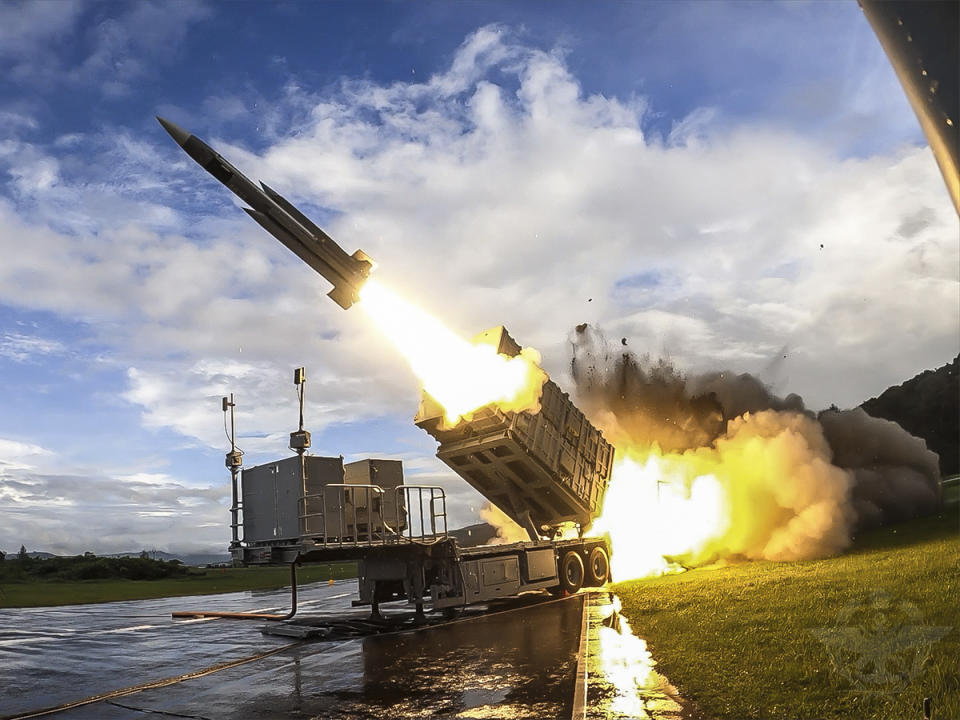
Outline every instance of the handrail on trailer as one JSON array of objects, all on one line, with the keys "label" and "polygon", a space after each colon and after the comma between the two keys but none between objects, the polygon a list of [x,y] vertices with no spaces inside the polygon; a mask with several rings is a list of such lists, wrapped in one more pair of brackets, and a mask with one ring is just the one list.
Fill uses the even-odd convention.
[{"label": "handrail on trailer", "polygon": [[[395,488],[394,525],[390,525],[384,514],[385,490],[378,485],[338,483],[324,485],[322,492],[305,495],[301,499],[304,510],[300,515],[301,537],[313,539],[314,545],[326,548],[350,548],[433,540],[448,537],[446,497],[443,487],[427,485],[400,485]],[[310,532],[310,518],[320,518],[322,526],[319,533]],[[311,500],[319,500],[321,505],[320,512],[306,512]],[[418,509],[420,533],[414,534],[414,508]],[[328,503],[328,493],[331,489],[339,492],[336,502]],[[331,530],[329,521],[336,512],[336,536]],[[365,531],[360,528],[365,516],[366,522]],[[352,506],[352,514],[345,512],[348,505]],[[365,512],[359,511],[365,499]],[[358,500],[357,495],[361,490],[365,494]],[[413,498],[413,492],[417,492],[416,503]]]},{"label": "handrail on trailer", "polygon": [[[414,542],[412,517],[410,511],[412,505],[410,499],[411,491],[415,489],[418,493],[418,506],[420,513],[420,522],[421,532],[418,540],[426,540],[428,536],[425,530],[425,517],[423,505],[423,499],[424,492],[429,491],[430,529],[429,539],[446,538],[448,534],[446,503],[446,498],[444,489],[438,486],[424,485],[400,485],[394,490],[397,494],[397,501],[396,506],[398,513],[401,506],[401,496],[407,509],[408,519],[406,540]],[[437,519],[442,519],[443,523],[442,533],[437,532]],[[439,500],[442,509],[441,513],[436,513],[436,505]]]},{"label": "handrail on trailer", "polygon": [[[388,545],[388,534],[399,535],[398,531],[388,525],[383,514],[383,499],[386,493],[380,486],[369,484],[357,484],[337,483],[324,485],[321,492],[309,494],[302,497],[304,511],[300,516],[301,537],[309,537],[316,534],[309,532],[308,522],[310,518],[320,517],[322,522],[321,542],[316,544],[326,547],[336,546],[340,548],[366,546],[374,544]],[[344,511],[347,504],[347,490],[354,491],[365,490],[367,524],[366,529],[366,540],[361,540],[361,534],[356,493],[352,492],[353,499],[349,502],[353,510],[353,536],[348,535],[347,530],[351,524],[344,524]],[[327,492],[331,489],[339,490],[338,502],[336,506],[339,532],[334,543],[329,541],[332,537],[328,523]],[[306,512],[309,499],[321,498],[321,511],[312,513]],[[376,510],[380,530],[378,539],[374,537],[373,497],[379,500]],[[345,541],[347,537],[352,537],[352,542]]]}]

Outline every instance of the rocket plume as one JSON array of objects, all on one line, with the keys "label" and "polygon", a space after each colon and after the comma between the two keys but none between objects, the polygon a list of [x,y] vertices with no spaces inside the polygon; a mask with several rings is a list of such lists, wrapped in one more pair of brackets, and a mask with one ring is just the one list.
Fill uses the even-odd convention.
[{"label": "rocket plume", "polygon": [[462,338],[445,326],[442,322],[375,281],[369,279],[360,292],[360,305],[394,346],[407,360],[424,388],[445,409],[445,421],[451,426],[471,417],[480,408],[493,404],[505,411],[538,411],[542,387],[548,376],[540,367],[540,355],[533,348],[524,348],[516,358],[500,355],[494,347],[481,343],[474,344]]},{"label": "rocket plume", "polygon": [[601,333],[581,325],[574,336],[572,370],[581,406],[617,448],[620,460],[615,467],[602,512],[592,530],[610,533],[613,548],[612,571],[616,580],[655,575],[722,560],[750,559],[795,560],[835,555],[848,547],[852,533],[858,528],[933,512],[940,502],[937,456],[896,424],[868,416],[863,410],[810,412],[797,394],[779,399],[752,375],[721,373],[686,378],[664,360],[653,361],[625,352],[611,351]]}]

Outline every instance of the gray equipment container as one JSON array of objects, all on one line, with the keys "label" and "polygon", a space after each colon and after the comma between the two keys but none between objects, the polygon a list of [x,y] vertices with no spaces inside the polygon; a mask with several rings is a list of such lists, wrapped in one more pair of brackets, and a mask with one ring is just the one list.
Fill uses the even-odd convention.
[{"label": "gray equipment container", "polygon": [[303,535],[323,535],[323,520],[321,516],[307,517],[305,527],[301,524],[304,494],[315,495],[322,493],[327,485],[344,483],[344,467],[341,457],[303,456],[303,467],[306,471],[306,481],[301,470],[301,457],[295,456],[244,469],[242,475],[242,500],[244,539],[248,542],[258,542],[288,540],[299,538]]},{"label": "gray equipment container", "polygon": [[385,530],[380,523],[384,522],[390,527],[398,525],[395,529],[400,532],[406,529],[406,515],[403,496],[397,494],[396,489],[404,485],[402,462],[398,460],[367,459],[344,464],[344,483],[350,485],[373,485],[383,489],[383,494],[368,492],[364,489],[355,491],[348,488],[344,490],[344,512],[347,518],[356,518],[360,536],[368,534],[367,521],[373,520],[373,533],[381,533]]},{"label": "gray equipment container", "polygon": [[[441,443],[436,455],[502,511],[533,534],[541,535],[567,522],[574,522],[585,528],[599,513],[611,472],[614,449],[556,384],[548,379],[543,385],[539,412],[505,412],[489,406],[475,413],[473,418],[450,427],[445,426],[442,407],[427,393],[423,393],[415,423]],[[501,325],[484,332],[475,339],[493,345],[501,355],[517,356],[521,348]]]}]

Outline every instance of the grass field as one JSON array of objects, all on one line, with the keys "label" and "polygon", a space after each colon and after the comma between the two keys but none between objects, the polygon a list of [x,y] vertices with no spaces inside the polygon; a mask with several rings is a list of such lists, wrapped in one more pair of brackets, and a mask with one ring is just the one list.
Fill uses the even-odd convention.
[{"label": "grass field", "polygon": [[920,720],[923,697],[933,698],[933,718],[960,718],[960,519],[955,512],[874,531],[856,539],[853,549],[842,557],[793,563],[755,562],[618,584],[614,588],[636,633],[646,639],[661,672],[708,714],[720,720],[773,719],[876,720]]},{"label": "grass field", "polygon": [[[73,582],[13,582],[0,585],[0,608],[51,606],[220,593],[247,590],[277,589],[289,585],[289,567],[207,568],[203,574],[192,574],[186,577],[155,580],[96,580]],[[305,565],[298,569],[298,584],[335,579],[356,577],[356,563]]]}]

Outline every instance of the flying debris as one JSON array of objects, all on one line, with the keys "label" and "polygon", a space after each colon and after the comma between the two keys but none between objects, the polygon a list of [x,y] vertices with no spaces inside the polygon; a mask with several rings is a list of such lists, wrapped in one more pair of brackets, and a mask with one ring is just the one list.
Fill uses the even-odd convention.
[{"label": "flying debris", "polygon": [[157,117],[158,121],[185,152],[219,181],[251,207],[243,209],[265,229],[312,268],[334,285],[328,295],[345,310],[357,301],[359,292],[374,266],[370,259],[361,249],[349,255],[330,237],[282,196],[262,182],[258,186],[199,138],[165,119]]}]

